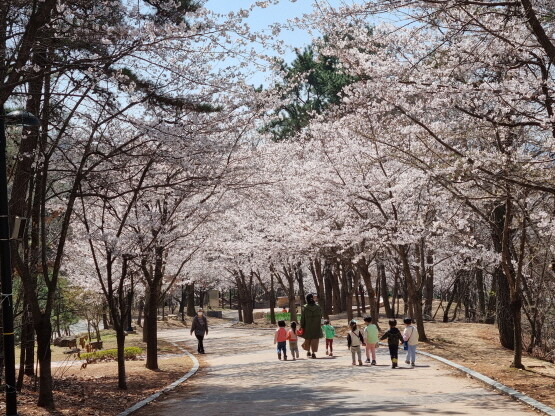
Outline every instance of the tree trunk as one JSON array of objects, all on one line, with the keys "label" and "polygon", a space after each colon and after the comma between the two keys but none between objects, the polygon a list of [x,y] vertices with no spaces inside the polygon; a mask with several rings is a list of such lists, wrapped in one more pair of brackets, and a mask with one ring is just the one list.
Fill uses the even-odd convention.
[{"label": "tree trunk", "polygon": [[[499,332],[500,343],[504,347],[510,349],[514,349],[515,344],[514,335],[514,326],[513,315],[511,312],[511,306],[509,282],[503,271],[501,263],[494,268],[493,278],[495,281],[496,290],[495,294],[496,302],[496,320]],[[492,212],[492,226],[491,235],[494,247],[496,253],[502,254],[502,245],[504,222],[505,224],[506,205],[502,203],[496,206]]]},{"label": "tree trunk", "polygon": [[[0,354],[0,383],[4,384],[4,371],[5,365],[4,354]],[[0,351],[4,351],[4,343],[3,338],[4,337],[0,336]],[[1,320],[0,321],[0,330],[3,330],[3,328]]]},{"label": "tree trunk", "polygon": [[408,247],[403,245],[399,247],[398,252],[402,262],[404,275],[413,309],[413,317],[416,321],[420,342],[426,342],[428,341],[425,330],[423,319],[421,297],[418,292],[410,268],[408,257]]},{"label": "tree trunk", "polygon": [[24,357],[23,366],[23,370],[25,375],[32,377],[35,375],[35,362],[34,358],[35,354],[35,336],[32,317],[27,305],[25,303],[24,312],[22,319],[21,351]]},{"label": "tree trunk", "polygon": [[355,276],[356,272],[351,268],[346,265],[351,263],[345,260],[341,264],[341,268],[342,284],[344,292],[345,300],[345,308],[347,312],[347,319],[349,323],[354,318],[353,313],[353,298],[355,293],[355,289],[358,284],[357,282],[360,280],[360,275],[358,272],[358,276]]},{"label": "tree trunk", "polygon": [[297,321],[297,312],[296,297],[295,295],[291,296],[293,297],[289,296],[289,305],[290,321]]},{"label": "tree trunk", "polygon": [[368,269],[368,264],[366,263],[366,259],[362,258],[357,262],[357,269],[363,280],[366,287],[366,292],[368,293],[370,314],[372,316],[374,324],[379,325],[379,319],[378,306],[376,302],[376,292],[373,287],[370,273]]},{"label": "tree trunk", "polygon": [[[398,268],[395,269],[394,278],[394,283],[392,295],[392,310],[393,318],[396,318],[398,314],[399,306],[399,279],[400,281],[399,275],[400,273]],[[397,301],[397,306],[396,304]]]},{"label": "tree trunk", "polygon": [[502,270],[501,266],[497,266],[494,271],[494,277],[496,280],[496,301],[496,322],[498,327],[501,346],[512,350],[515,346],[514,331],[515,323],[513,318],[514,314],[511,312],[510,291],[509,284]]},{"label": "tree trunk", "polygon": [[368,313],[366,311],[366,298],[364,289],[361,283],[358,287],[358,292],[360,296],[361,300],[361,305],[362,313],[364,314]]},{"label": "tree trunk", "polygon": [[[290,318],[291,321],[297,321],[297,309],[296,304],[295,285],[295,278],[294,271],[291,265],[286,266],[284,265],[282,266],[283,276],[286,278],[287,285],[281,275],[275,269],[272,264],[271,270],[283,290],[287,293],[288,299]],[[301,299],[301,305],[304,301],[304,299]]]},{"label": "tree trunk", "polygon": [[361,317],[362,316],[361,311],[361,303],[359,293],[360,295],[360,291],[359,289],[360,285],[358,285],[354,288],[353,293],[353,295],[355,299],[356,308],[357,312],[357,317]]},{"label": "tree trunk", "polygon": [[511,367],[520,369],[524,369],[524,366],[522,362],[522,352],[523,348],[521,315],[522,307],[522,300],[515,296],[514,295],[511,304],[511,310],[515,326],[514,333],[514,348],[513,361]]},{"label": "tree trunk", "polygon": [[[379,270],[381,281],[381,296],[383,300],[384,304],[384,308],[387,318],[392,319],[394,318],[394,312],[392,308],[390,303],[385,270],[385,265],[381,264]],[[392,299],[394,303],[394,298],[392,298]]]},{"label": "tree trunk", "polygon": [[[301,264],[300,262],[296,265],[294,273],[298,286],[298,292],[301,299],[301,304],[304,303],[304,299],[306,299],[306,294],[304,288],[304,273],[303,273]],[[296,321],[296,317],[293,319],[292,317],[292,320]]]},{"label": "tree trunk", "polygon": [[333,314],[338,314],[342,312],[342,308],[341,293],[339,282],[339,274],[332,269],[336,268],[330,264],[328,268],[328,276],[329,276],[332,288],[332,292]]},{"label": "tree trunk", "polygon": [[402,289],[402,295],[404,304],[403,313],[405,316],[409,315],[410,301],[410,299],[408,293],[408,289],[406,277],[403,279],[401,279]]},{"label": "tree trunk", "polygon": [[484,321],[486,314],[486,303],[484,289],[483,269],[478,267],[475,271],[476,284],[478,299],[478,305],[479,321],[482,322]]},{"label": "tree trunk", "polygon": [[484,322],[487,324],[495,324],[496,308],[497,302],[496,297],[497,287],[496,280],[494,276],[492,276],[491,288],[488,293],[487,307]]},{"label": "tree trunk", "polygon": [[144,308],[145,306],[144,299],[142,299],[139,301],[138,312],[138,318],[136,322],[137,322],[137,326],[141,327],[142,325],[142,321]]},{"label": "tree trunk", "polygon": [[[26,302],[24,300],[23,304],[23,308],[21,328],[20,345],[20,364],[17,381],[16,388],[19,393],[22,389],[26,367],[25,366],[26,360],[26,356],[29,351],[27,347],[28,340],[29,336],[29,326],[28,321],[30,321],[30,316]],[[30,331],[32,335],[34,330],[31,325]],[[33,338],[33,345],[34,343],[34,336]],[[34,350],[33,355],[34,357]]]},{"label": "tree trunk", "polygon": [[159,290],[155,287],[151,287],[148,294],[149,298],[147,303],[148,307],[148,314],[145,314],[145,326],[148,329],[146,338],[147,348],[147,353],[146,368],[153,370],[158,370],[157,351],[157,311],[159,296]]},{"label": "tree trunk", "polygon": [[129,331],[133,331],[133,322],[132,318],[133,302],[133,289],[131,288],[128,293],[127,302],[128,307],[127,316],[127,320],[126,324],[128,332]]},{"label": "tree trunk", "polygon": [[181,285],[181,293],[179,304],[178,314],[181,318],[181,321],[184,322],[185,320],[185,308],[187,300],[185,285]]},{"label": "tree trunk", "polygon": [[270,317],[271,323],[275,325],[276,323],[275,309],[276,307],[276,296],[274,282],[274,277],[272,273],[270,276],[270,300],[269,298],[270,304]]},{"label": "tree trunk", "polygon": [[330,278],[326,272],[324,275],[324,291],[325,301],[324,305],[325,309],[323,313],[327,320],[333,312],[333,292],[332,283]]},{"label": "tree trunk", "polygon": [[[117,363],[118,371],[118,388],[122,390],[127,390],[126,378],[125,359],[125,335],[123,322],[121,322],[116,331],[117,351],[117,355],[118,365]],[[148,365],[147,363],[147,368],[149,368]],[[148,348],[147,353],[148,355]]]},{"label": "tree trunk", "polygon": [[449,312],[455,297],[457,294],[459,290],[459,284],[460,274],[460,270],[457,274],[455,281],[453,285],[453,289],[448,299],[447,305],[446,306],[444,310],[443,321],[445,323],[449,322]]},{"label": "tree trunk", "polygon": [[347,312],[347,321],[350,322],[353,318],[353,294],[351,293],[347,290],[345,290],[345,308]]},{"label": "tree trunk", "polygon": [[253,313],[254,306],[253,287],[254,273],[255,272],[251,271],[248,281],[242,270],[237,270],[234,274],[235,279],[238,292],[238,299],[241,306],[242,316],[244,323],[250,324],[254,322],[254,318]]},{"label": "tree trunk", "polygon": [[434,294],[434,279],[433,262],[433,258],[431,254],[428,254],[426,261],[427,265],[426,269],[424,290],[425,298],[425,302],[423,314],[429,319],[431,318],[432,314],[432,310]]},{"label": "tree trunk", "polygon": [[102,320],[104,329],[110,329],[110,326],[107,315],[104,311],[102,314]]},{"label": "tree trunk", "polygon": [[39,363],[39,392],[38,407],[54,408],[53,388],[51,366],[51,354],[50,343],[52,335],[52,328],[50,320],[48,316],[43,315],[41,321],[35,324],[35,328],[37,339],[37,356]]},{"label": "tree trunk", "polygon": [[242,309],[240,297],[239,293],[237,296],[238,304],[238,317],[239,321],[244,322],[243,314]]},{"label": "tree trunk", "polygon": [[194,298],[194,282],[192,282],[186,285],[187,295],[187,316],[192,317],[196,316],[197,314],[195,309]]},{"label": "tree trunk", "polygon": [[243,314],[244,322],[247,324],[251,324],[254,322],[253,307],[251,298],[247,298],[246,302],[244,303]]},{"label": "tree trunk", "polygon": [[[351,320],[352,318],[352,294],[349,300],[349,294],[347,274],[343,264],[337,262],[336,268],[338,277],[338,281],[341,281],[340,294],[341,310],[347,312],[347,315]],[[350,304],[351,308],[349,309]]]},{"label": "tree trunk", "polygon": [[511,249],[511,226],[513,215],[513,206],[511,197],[508,190],[505,205],[505,217],[503,226],[502,255],[501,264],[503,268],[503,274],[510,290],[510,310],[514,325],[513,344],[514,354],[511,366],[515,368],[524,369],[522,362],[522,320],[521,316],[522,310],[522,300],[521,287],[522,273],[526,244],[526,216],[522,216],[519,256],[515,255],[518,260],[518,266],[516,270],[513,265]]},{"label": "tree trunk", "polygon": [[143,324],[142,341],[146,343],[148,340],[149,325],[150,321],[149,316],[150,312],[150,308],[149,304],[150,300],[150,290],[148,286],[145,289],[145,293],[143,313]]},{"label": "tree trunk", "polygon": [[270,272],[270,285],[269,287],[262,281],[259,270],[258,272],[254,272],[257,278],[260,285],[269,299],[270,309],[270,319],[272,324],[276,324],[275,309],[276,304],[276,300],[274,284],[274,274]]},{"label": "tree trunk", "polygon": [[206,291],[202,290],[200,290],[199,293],[199,307],[202,308],[204,307],[205,301],[205,297]]},{"label": "tree trunk", "polygon": [[322,267],[321,261],[317,258],[313,260],[311,259],[309,263],[309,267],[312,275],[318,298],[318,301],[323,311],[324,316],[327,320],[329,317],[328,297],[326,293],[325,280],[324,276],[325,272]]}]

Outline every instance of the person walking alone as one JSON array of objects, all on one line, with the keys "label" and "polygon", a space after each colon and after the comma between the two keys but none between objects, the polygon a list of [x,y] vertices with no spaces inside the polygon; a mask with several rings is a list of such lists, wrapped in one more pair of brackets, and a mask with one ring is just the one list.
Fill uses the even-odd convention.
[{"label": "person walking alone", "polygon": [[302,331],[302,335],[305,339],[302,345],[303,349],[307,351],[307,356],[315,359],[316,355],[315,354],[318,350],[319,339],[323,337],[322,326],[321,328],[322,320],[322,310],[319,305],[315,302],[313,294],[309,294],[305,297],[307,302],[302,311],[300,324]]},{"label": "person walking alone", "polygon": [[194,333],[198,341],[198,345],[197,352],[200,354],[205,354],[203,342],[205,335],[208,335],[208,326],[207,319],[204,315],[204,311],[201,307],[197,312],[197,316],[194,317],[192,321],[190,332],[191,336]]}]

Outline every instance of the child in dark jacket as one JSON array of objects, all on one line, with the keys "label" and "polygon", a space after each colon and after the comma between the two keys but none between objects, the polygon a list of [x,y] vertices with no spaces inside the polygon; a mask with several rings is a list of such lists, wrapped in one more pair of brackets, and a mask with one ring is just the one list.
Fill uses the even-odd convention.
[{"label": "child in dark jacket", "polygon": [[396,320],[392,319],[393,320],[389,320],[389,324],[390,328],[384,334],[380,339],[382,340],[387,339],[391,358],[392,364],[391,368],[398,368],[398,348],[403,342],[402,334],[396,326],[397,324]]}]

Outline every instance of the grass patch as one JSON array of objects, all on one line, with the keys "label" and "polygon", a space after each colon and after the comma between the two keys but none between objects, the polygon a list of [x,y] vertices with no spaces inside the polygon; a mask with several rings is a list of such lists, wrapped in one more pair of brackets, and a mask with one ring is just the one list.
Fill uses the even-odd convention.
[{"label": "grass patch", "polygon": [[[276,321],[280,321],[281,320],[286,321],[290,321],[290,313],[287,313],[281,312],[275,314]],[[268,322],[271,320],[270,315],[268,312],[266,315],[265,313],[265,318]],[[297,318],[296,321],[299,322],[301,318],[301,314],[297,314]]]},{"label": "grass patch", "polygon": [[[94,352],[81,354],[81,358],[89,364],[91,363],[113,361],[117,361],[117,349],[109,349],[105,350],[97,351]],[[124,350],[124,354],[125,360],[136,360],[138,356],[142,354],[143,350],[137,347],[125,347]]]}]

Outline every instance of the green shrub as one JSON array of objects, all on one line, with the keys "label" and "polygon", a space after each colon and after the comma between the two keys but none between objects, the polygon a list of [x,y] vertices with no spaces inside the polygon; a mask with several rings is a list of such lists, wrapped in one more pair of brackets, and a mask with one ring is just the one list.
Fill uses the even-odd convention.
[{"label": "green shrub", "polygon": [[[95,352],[81,354],[81,359],[85,360],[88,363],[93,363],[101,361],[117,361],[117,349],[106,349],[108,350],[94,351]],[[137,347],[125,347],[124,350],[124,354],[125,360],[136,360],[138,356],[142,354],[142,349]]]},{"label": "green shrub", "polygon": [[[290,321],[290,313],[285,313],[281,312],[275,314],[276,320],[277,321],[282,320],[286,321]],[[265,314],[266,321],[270,321],[271,318],[269,313]],[[300,314],[297,314],[297,322],[300,322],[301,316]]]}]

